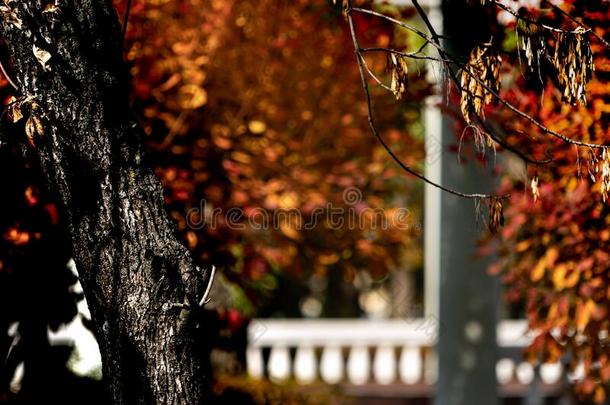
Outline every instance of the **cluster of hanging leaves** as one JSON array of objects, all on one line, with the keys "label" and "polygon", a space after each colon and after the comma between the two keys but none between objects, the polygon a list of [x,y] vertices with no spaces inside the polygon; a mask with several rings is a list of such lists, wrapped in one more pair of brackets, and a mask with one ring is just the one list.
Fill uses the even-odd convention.
[{"label": "cluster of hanging leaves", "polygon": [[[257,301],[275,291],[285,278],[307,281],[313,275],[324,280],[330,272],[340,272],[350,285],[362,268],[373,273],[373,279],[382,278],[389,269],[407,260],[415,267],[420,266],[420,210],[417,206],[422,186],[406,181],[368,131],[362,89],[354,85],[359,79],[350,40],[339,8],[326,1],[265,1],[135,0],[127,34],[129,59],[134,77],[133,102],[148,134],[149,154],[166,189],[166,201],[183,237],[199,261],[213,263],[244,290],[249,299]],[[380,97],[379,125],[383,135],[407,163],[417,166],[423,162],[423,141],[408,135],[403,129],[419,125],[419,103],[429,91],[424,79],[414,74],[402,92],[412,103],[397,106],[390,97]],[[386,46],[393,41],[394,29],[378,19],[358,16],[358,35],[377,46]],[[330,205],[355,212],[365,219],[363,227],[336,227],[327,221],[326,211],[314,228],[306,228],[318,211]],[[392,222],[401,207],[409,207],[408,229],[375,225],[374,208],[383,208],[386,221]],[[285,298],[297,302],[263,310],[299,315],[291,311],[302,297],[301,292]],[[274,211],[288,213],[296,210],[300,215],[284,215],[264,229],[256,228],[264,213],[272,221]],[[362,196],[356,201],[345,202],[344,191],[356,187]],[[371,68],[383,71],[386,61],[382,56],[370,59]],[[231,223],[225,214],[236,208],[242,215]],[[221,212],[213,225],[205,220],[214,211]],[[399,80],[407,84],[406,69]],[[274,15],[273,24],[269,24],[269,14]],[[117,2],[119,11],[125,3]]]},{"label": "cluster of hanging leaves", "polygon": [[[535,11],[521,8],[517,19],[516,30],[520,60],[524,58],[529,72],[537,74],[541,84],[544,81],[541,72],[546,61],[550,62],[556,68],[558,85],[563,92],[565,102],[572,104],[579,103],[586,106],[586,87],[591,78],[594,67],[590,41],[591,34],[588,29],[579,26],[572,30],[549,30],[538,21]],[[554,50],[549,47],[550,42],[554,43]]]},{"label": "cluster of hanging leaves", "polygon": [[391,75],[391,81],[390,88],[397,100],[401,100],[406,92],[408,85],[408,67],[407,60],[403,57],[394,53],[390,53],[388,57],[388,65]]},{"label": "cluster of hanging leaves", "polygon": [[519,19],[518,17],[515,31],[517,36],[519,57],[520,63],[524,57],[529,73],[536,73],[541,81],[543,80],[540,75],[541,63],[546,53],[546,42],[543,28],[535,21],[536,17],[534,13],[529,11],[527,8],[523,7],[519,10]]},{"label": "cluster of hanging leaves", "polygon": [[[608,351],[610,328],[610,253],[610,209],[607,202],[610,183],[610,159],[607,149],[578,148],[560,141],[551,141],[530,122],[515,119],[511,113],[499,113],[492,117],[502,124],[507,134],[506,142],[534,158],[544,159],[552,146],[553,163],[543,166],[508,164],[513,169],[504,177],[502,191],[512,195],[506,211],[506,227],[500,231],[499,250],[502,259],[492,270],[502,270],[509,300],[523,303],[531,328],[538,334],[528,352],[531,361],[555,362],[561,359],[569,360],[568,369],[574,373],[577,391],[601,404],[607,399],[610,380],[610,355]],[[506,98],[551,129],[579,140],[604,144],[610,142],[610,105],[607,97],[610,73],[610,50],[596,40],[589,45],[585,32],[568,25],[571,32],[560,33],[547,44],[555,44],[554,59],[539,72],[544,84],[544,96],[528,81],[521,77],[518,60],[514,62],[516,86],[506,90]],[[565,10],[583,21],[599,35],[607,36],[610,11],[603,0],[575,0],[565,5]],[[551,27],[565,26],[566,22],[559,13],[547,13],[543,21]]]},{"label": "cluster of hanging leaves", "polygon": [[494,96],[490,90],[496,93],[500,93],[500,69],[502,61],[501,57],[493,51],[491,44],[483,44],[474,48],[471,52],[468,62],[462,71],[461,78],[461,101],[460,106],[464,119],[468,125],[472,125],[477,122],[477,117],[484,117],[483,110],[485,105],[494,101]]},{"label": "cluster of hanging leaves", "polygon": [[557,39],[553,61],[555,66],[558,71],[558,79],[560,88],[563,88],[563,100],[571,104],[578,102],[583,105],[586,105],[586,93],[585,89],[587,84],[590,80],[594,69],[593,58],[588,38],[589,34],[584,28],[580,27],[572,32],[561,32],[557,34]]},{"label": "cluster of hanging leaves", "polygon": [[488,226],[491,232],[494,234],[504,225],[504,216],[503,211],[504,209],[502,200],[500,197],[490,198],[489,205],[489,219]]},{"label": "cluster of hanging leaves", "polygon": [[[574,30],[549,29],[542,24],[534,11],[523,7],[518,12],[515,30],[518,46],[519,62],[524,58],[529,72],[536,74],[540,82],[544,82],[541,70],[546,61],[555,67],[557,86],[563,93],[563,101],[573,106],[576,102],[586,106],[586,88],[594,72],[593,56],[589,39],[591,34],[588,29],[579,26]],[[474,47],[468,61],[461,73],[461,111],[467,125],[474,126],[477,117],[482,118],[485,105],[497,100],[489,89],[498,94],[500,90],[500,71],[502,63],[501,57],[493,52],[492,42]],[[494,145],[492,139],[478,128],[477,133],[489,147]]]}]

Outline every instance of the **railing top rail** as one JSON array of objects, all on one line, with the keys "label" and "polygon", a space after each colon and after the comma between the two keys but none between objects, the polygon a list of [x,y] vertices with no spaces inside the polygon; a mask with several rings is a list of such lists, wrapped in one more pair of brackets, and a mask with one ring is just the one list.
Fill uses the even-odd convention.
[{"label": "railing top rail", "polygon": [[[355,346],[359,345],[374,346],[383,345],[425,347],[434,345],[438,330],[438,322],[435,317],[386,320],[348,319],[256,319],[252,321],[248,333],[250,347],[286,346],[290,347],[313,346],[317,347],[333,345],[342,346]],[[528,330],[526,321],[518,320],[507,320],[499,322],[496,332],[499,347],[523,347],[528,345],[532,338]]]}]

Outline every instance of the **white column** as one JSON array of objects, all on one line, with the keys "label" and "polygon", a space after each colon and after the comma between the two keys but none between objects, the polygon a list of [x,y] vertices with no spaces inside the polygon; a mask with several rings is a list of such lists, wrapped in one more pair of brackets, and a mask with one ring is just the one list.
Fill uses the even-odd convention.
[{"label": "white column", "polygon": [[[442,190],[425,183],[424,190],[424,316],[440,320],[440,304],[439,300],[441,271],[441,206]],[[442,114],[437,105],[443,100],[441,95],[434,95],[426,98],[424,115],[426,160],[425,161],[425,174],[427,178],[438,184],[442,184],[443,144],[443,123]],[[431,0],[428,12],[428,18],[438,34],[443,35],[443,18],[440,0]],[[428,67],[428,81],[434,83],[439,92],[442,92],[442,68],[430,60]],[[436,379],[438,372],[438,357],[432,353],[425,358],[426,379]],[[433,54],[436,50],[429,45],[428,52]]]},{"label": "white column", "polygon": [[[441,250],[440,236],[441,232],[441,190],[426,183],[424,187],[424,306],[425,316],[435,316],[438,320],[439,314],[439,301]],[[438,95],[432,95],[425,100],[424,120],[425,132],[425,147],[426,151],[425,170],[426,177],[437,184],[442,184],[442,155],[443,151],[442,142],[443,121],[441,111],[437,106],[442,101],[442,97]],[[443,31],[443,19],[439,0],[429,2],[428,18],[440,36]],[[432,61],[428,65],[428,72],[427,79],[441,91],[442,77],[442,69]],[[435,53],[434,48],[429,45],[429,53]]]}]

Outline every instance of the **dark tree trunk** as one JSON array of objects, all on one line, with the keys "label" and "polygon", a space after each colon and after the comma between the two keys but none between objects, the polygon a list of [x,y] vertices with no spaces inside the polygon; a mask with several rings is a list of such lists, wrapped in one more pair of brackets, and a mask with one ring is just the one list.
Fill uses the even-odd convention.
[{"label": "dark tree trunk", "polygon": [[189,253],[176,238],[173,225],[168,219],[164,206],[161,187],[154,175],[142,162],[141,131],[130,109],[128,101],[128,78],[123,60],[119,22],[111,0],[10,0],[0,3],[1,31],[13,63],[13,72],[22,97],[26,126],[50,190],[57,194],[71,233],[73,254],[91,311],[103,359],[103,372],[115,404],[198,404],[203,402],[207,364],[195,338],[198,325],[194,311],[173,304],[186,304],[195,309],[207,279],[193,263]]}]

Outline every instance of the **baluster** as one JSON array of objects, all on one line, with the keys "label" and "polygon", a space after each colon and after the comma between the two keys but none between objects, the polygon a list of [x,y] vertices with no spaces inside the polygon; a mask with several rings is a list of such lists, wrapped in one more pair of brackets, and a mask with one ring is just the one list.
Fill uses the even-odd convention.
[{"label": "baluster", "polygon": [[308,384],[312,382],[316,379],[316,363],[315,352],[313,348],[309,346],[302,346],[297,349],[294,362],[294,375],[297,382],[301,384]]},{"label": "baluster", "polygon": [[246,359],[247,371],[249,375],[254,378],[262,378],[264,373],[264,363],[262,353],[262,349],[259,347],[248,347],[246,353]]},{"label": "baluster", "polygon": [[388,345],[382,344],[376,350],[373,369],[376,382],[380,384],[389,384],[395,381],[396,377],[396,358],[394,348]]},{"label": "baluster", "polygon": [[533,381],[535,377],[535,373],[534,368],[531,363],[527,362],[521,362],[516,369],[516,375],[519,382],[523,384],[529,384]]},{"label": "baluster", "polygon": [[543,382],[547,384],[552,384],[557,382],[561,379],[562,375],[562,366],[560,362],[553,363],[546,363],[540,366],[540,376]]},{"label": "baluster", "polygon": [[403,347],[399,362],[399,373],[402,381],[407,384],[415,384],[421,380],[423,372],[423,361],[421,351],[416,347]]},{"label": "baluster", "polygon": [[515,364],[513,360],[508,358],[501,358],[496,364],[496,372],[497,380],[499,384],[504,385],[509,383],[513,380],[515,371]]},{"label": "baluster", "polygon": [[333,384],[339,383],[343,377],[343,359],[340,347],[334,345],[332,346],[328,346],[324,348],[322,355],[320,367],[320,374],[322,378],[326,383]]},{"label": "baluster", "polygon": [[360,385],[367,383],[370,377],[370,360],[367,346],[358,345],[351,348],[347,364],[347,373],[349,381],[353,384]]},{"label": "baluster", "polygon": [[284,381],[290,377],[290,357],[289,348],[281,346],[277,346],[272,348],[268,363],[268,370],[270,379],[275,382],[280,382]]}]

